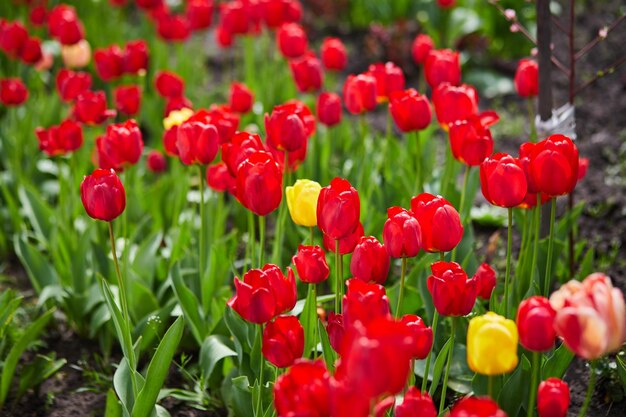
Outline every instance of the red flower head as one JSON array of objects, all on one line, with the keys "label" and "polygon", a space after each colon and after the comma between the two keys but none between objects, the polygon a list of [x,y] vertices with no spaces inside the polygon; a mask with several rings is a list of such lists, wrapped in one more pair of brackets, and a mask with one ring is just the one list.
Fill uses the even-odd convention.
[{"label": "red flower head", "polygon": [[48,129],[38,128],[35,131],[39,141],[39,148],[50,156],[62,155],[76,150],[83,144],[83,133],[80,124],[70,120],[66,120],[57,126],[52,126]]},{"label": "red flower head", "polygon": [[282,25],[283,23],[296,22],[300,21],[302,17],[302,7],[299,1],[295,0],[264,0],[260,3],[261,13],[264,21],[268,28],[274,29]]},{"label": "red flower head", "polygon": [[459,57],[459,52],[453,51],[449,49],[444,49],[440,50],[433,50],[427,55],[424,68],[425,72],[425,77],[429,85],[434,89],[443,83],[448,83],[455,86],[460,84],[461,78],[461,69]]},{"label": "red flower head", "polygon": [[231,109],[235,112],[244,114],[249,112],[252,108],[254,101],[254,94],[245,84],[236,82],[231,84],[230,90],[229,101],[229,105]]},{"label": "red flower head", "polygon": [[563,135],[555,134],[540,142],[533,148],[530,157],[530,172],[535,185],[539,191],[551,197],[568,194],[572,192],[578,180],[578,176],[579,156],[577,147],[571,139]]},{"label": "red flower head", "polygon": [[491,204],[502,207],[509,208],[518,206],[523,202],[527,192],[527,185],[526,176],[519,160],[505,153],[496,153],[491,157],[486,159],[480,166],[480,173],[481,187],[483,195]]},{"label": "red flower head", "polygon": [[97,49],[94,53],[94,60],[97,74],[103,81],[109,81],[119,77],[124,73],[124,57],[123,52],[118,45],[111,45],[107,48]]},{"label": "red flower head", "polygon": [[201,121],[193,120],[193,116],[178,127],[178,135],[176,144],[181,161],[186,165],[198,164],[203,165],[210,164],[215,158],[218,152],[219,136],[217,129],[214,125],[205,123]]},{"label": "red flower head", "polygon": [[42,26],[46,23],[47,19],[48,12],[46,8],[45,4],[39,4],[37,5],[32,5],[29,14],[29,21],[35,26]]},{"label": "red flower head", "polygon": [[229,40],[230,44],[234,35],[248,33],[250,26],[249,8],[240,1],[232,1],[230,2],[220,4],[220,22],[217,30],[218,34],[218,40],[224,41]]},{"label": "red flower head", "polygon": [[471,115],[478,113],[478,95],[475,88],[464,84],[456,87],[448,83],[441,83],[433,92],[432,99],[438,121],[445,129],[456,121],[468,119]]},{"label": "red flower head", "polygon": [[259,135],[246,132],[237,132],[233,137],[231,142],[228,142],[221,145],[222,149],[222,159],[225,163],[232,177],[236,177],[240,164],[255,152],[265,150],[264,146]]},{"label": "red flower head", "polygon": [[305,147],[308,139],[314,133],[315,127],[315,120],[309,108],[301,102],[297,100],[293,100],[284,104],[276,106],[272,111],[271,115],[265,115],[265,124],[267,135],[267,142],[269,146],[278,150],[291,152],[296,151]]},{"label": "red flower head", "polygon": [[317,209],[317,222],[318,226],[323,233],[333,239],[337,240],[349,235],[358,227],[360,214],[360,202],[358,192],[346,179],[336,178],[331,181],[329,186],[322,188],[318,198]]},{"label": "red flower head", "polygon": [[41,60],[43,55],[41,45],[41,39],[34,37],[27,38],[22,47],[20,53],[20,58],[24,63],[34,65],[32,64],[36,64]]},{"label": "red flower head", "polygon": [[345,46],[339,38],[325,37],[321,47],[321,57],[323,65],[328,70],[341,71],[346,68],[347,60],[347,54]]},{"label": "red flower head", "polygon": [[471,115],[467,119],[454,122],[449,127],[449,137],[451,149],[454,157],[459,161],[469,166],[478,166],[488,157],[493,154],[493,140],[489,127],[499,120],[499,116],[493,110],[476,115]]},{"label": "red flower head", "polygon": [[225,163],[223,162],[219,162],[216,164],[210,165],[207,169],[206,175],[207,183],[212,189],[218,192],[222,192],[227,191],[231,193],[231,194],[235,194],[235,179],[230,173]]},{"label": "red flower head", "polygon": [[[364,234],[364,230],[362,225],[360,222],[357,228],[353,232],[346,236],[345,236],[338,240],[339,244],[339,252],[342,256],[353,252],[357,244],[361,238]],[[336,253],[337,240],[333,239],[324,233],[323,238],[323,244],[326,250],[332,253]]]},{"label": "red flower head", "polygon": [[283,374],[278,377],[274,386],[274,404],[279,417],[301,416],[314,417],[329,417],[329,374],[322,359],[314,361],[306,360],[299,360]]},{"label": "red flower head", "polygon": [[186,16],[182,15],[174,15],[167,13],[160,16],[157,20],[157,33],[162,39],[168,42],[182,42],[188,39],[191,33],[190,23]]},{"label": "red flower head", "polygon": [[388,62],[386,63],[376,63],[370,65],[366,74],[374,77],[376,84],[376,95],[379,102],[387,101],[392,93],[404,90],[405,84],[405,79],[402,70],[392,62]]},{"label": "red flower head", "polygon": [[379,242],[375,237],[371,236],[362,237],[356,246],[351,257],[350,270],[354,277],[366,282],[374,282],[378,284],[384,284],[388,276],[390,265],[390,257],[384,245]]},{"label": "red flower head", "polygon": [[9,22],[5,21],[0,23],[0,50],[4,51],[8,55],[12,57],[18,57],[24,45],[28,39],[28,30],[19,22]]},{"label": "red flower head", "polygon": [[497,403],[489,397],[470,397],[468,396],[458,401],[452,408],[447,417],[507,417],[506,413],[500,409]]},{"label": "red flower head", "polygon": [[286,58],[296,58],[302,56],[307,51],[308,43],[307,35],[302,26],[296,23],[284,23],[279,29],[276,36],[279,49],[282,55]]},{"label": "red flower head", "polygon": [[586,175],[589,165],[589,159],[587,158],[579,158],[578,171],[578,181],[581,181]]},{"label": "red flower head", "polygon": [[427,97],[419,94],[415,89],[410,88],[409,90],[395,92],[390,95],[389,110],[398,128],[403,132],[410,132],[422,130],[428,127],[431,122],[432,116],[430,104]]},{"label": "red flower head", "polygon": [[9,78],[5,79],[0,79],[0,101],[3,105],[8,106],[18,106],[25,102],[28,97],[28,91],[26,87],[22,81],[18,78]]},{"label": "red flower head", "polygon": [[342,114],[342,109],[341,98],[336,93],[330,92],[323,92],[318,96],[316,108],[317,116],[319,122],[329,127],[333,126],[341,122]]},{"label": "red flower head", "polygon": [[366,283],[358,279],[353,278],[346,281],[347,291],[343,298],[343,323],[345,328],[351,328],[357,321],[365,325],[378,318],[390,316],[389,302],[385,289],[382,285]]},{"label": "red flower head", "polygon": [[151,150],[147,157],[147,165],[149,170],[155,173],[160,173],[164,172],[167,168],[167,162],[164,156],[160,151],[156,150]]},{"label": "red flower head", "polygon": [[48,16],[48,28],[50,35],[64,45],[72,45],[77,43],[84,38],[84,28],[82,23],[79,19],[77,14],[74,8],[65,4],[61,4],[54,7],[50,12]]},{"label": "red flower head", "polygon": [[393,258],[416,257],[422,245],[422,235],[419,222],[413,217],[412,213],[401,207],[392,207],[388,209],[388,218],[384,225],[383,232],[383,240],[388,253]]},{"label": "red flower head", "polygon": [[351,114],[358,114],[371,111],[375,109],[377,103],[376,94],[377,89],[376,84],[376,80],[373,76],[366,74],[361,74],[357,75],[349,75],[344,83],[343,92],[343,97],[346,107]]},{"label": "red flower head", "polygon": [[164,131],[163,138],[163,144],[165,151],[167,155],[177,157],[178,153],[177,144],[176,144],[178,136],[178,126],[175,125],[168,129]]},{"label": "red flower head", "polygon": [[115,116],[115,110],[107,110],[107,105],[105,93],[102,91],[84,91],[76,97],[73,109],[73,115],[76,120],[82,123],[89,124],[100,124],[110,117]]},{"label": "red flower head", "polygon": [[213,0],[188,0],[185,13],[190,25],[191,31],[198,31],[210,27],[214,10]]},{"label": "red flower head", "polygon": [[489,264],[484,263],[479,266],[473,278],[477,280],[478,288],[478,297],[485,300],[489,300],[494,289],[496,285],[496,275],[495,271],[491,268]]},{"label": "red flower head", "polygon": [[323,75],[320,61],[313,52],[308,52],[297,58],[292,59],[289,63],[293,79],[299,92],[310,92],[319,90],[321,87],[323,79]]},{"label": "red flower head", "polygon": [[126,44],[123,56],[123,69],[125,73],[136,74],[147,70],[149,56],[148,47],[145,40],[138,40],[129,42]]},{"label": "red flower head", "polygon": [[537,410],[539,417],[566,417],[570,402],[570,394],[568,384],[560,379],[552,377],[546,380],[541,382],[538,388],[537,399]]},{"label": "red flower head", "polygon": [[556,338],[556,332],[554,329],[554,324],[556,313],[547,298],[539,296],[534,296],[521,301],[517,314],[516,323],[519,331],[520,343],[523,347],[531,351],[546,351],[553,348]]},{"label": "red flower head", "polygon": [[264,216],[272,212],[279,206],[282,199],[282,172],[278,164],[269,153],[263,151],[259,151],[252,154],[240,164],[236,177],[237,198],[242,204],[245,207],[257,215]]},{"label": "red flower head", "polygon": [[174,97],[166,98],[166,102],[164,110],[164,117],[167,117],[172,111],[176,110],[180,110],[184,108],[188,108],[190,109],[194,107],[190,100],[183,96],[179,97]]},{"label": "red flower head", "polygon": [[416,196],[411,199],[411,209],[421,228],[422,243],[422,247],[425,251],[433,253],[438,252],[446,252],[452,250],[462,239],[464,231],[458,211],[446,200],[442,196],[437,196],[427,193],[423,193]]},{"label": "red flower head", "polygon": [[117,87],[114,91],[115,102],[117,111],[128,116],[133,116],[137,114],[140,108],[141,96],[141,91],[139,87],[135,85],[131,85],[127,86],[123,86]]},{"label": "red flower head", "polygon": [[444,9],[448,9],[454,7],[456,0],[437,0],[437,2],[438,6]]},{"label": "red flower head", "polygon": [[403,402],[395,407],[395,411],[394,413],[395,417],[413,417],[417,416],[424,417],[437,417],[437,411],[431,398],[427,392],[422,393],[421,391],[412,385],[405,394]]},{"label": "red flower head", "polygon": [[239,126],[240,119],[238,114],[234,113],[227,105],[220,105],[212,104],[208,112],[200,111],[198,117],[203,118],[209,123],[215,125],[218,130],[221,144],[231,141]]},{"label": "red flower head", "polygon": [[467,275],[460,265],[454,262],[444,262],[440,261],[432,264],[431,267],[432,274],[428,277],[427,284],[433,300],[435,307],[440,314],[446,316],[464,316],[470,313],[478,295],[478,284],[475,278],[468,279]]},{"label": "red flower head", "polygon": [[325,254],[321,247],[317,246],[311,246],[299,245],[298,252],[292,259],[292,261],[295,266],[301,281],[311,284],[317,284],[326,280],[329,276],[330,270],[325,258]]},{"label": "red flower head", "polygon": [[415,345],[413,347],[412,358],[421,360],[426,358],[431,350],[433,342],[433,332],[431,327],[426,326],[421,317],[414,315],[405,315],[400,319],[401,323],[405,324],[414,337],[416,341]]},{"label": "red flower head", "polygon": [[336,352],[340,351],[341,346],[345,332],[344,324],[343,319],[343,315],[330,312],[328,318],[326,328],[331,346]]},{"label": "red flower head", "polygon": [[90,74],[86,72],[76,72],[66,69],[61,69],[57,75],[56,80],[56,88],[62,101],[69,102],[74,101],[80,94],[90,89],[92,83],[92,79]]},{"label": "red flower head", "polygon": [[297,317],[293,316],[278,316],[275,320],[268,323],[263,331],[262,348],[263,355],[270,363],[279,368],[285,368],[291,366],[298,359],[302,357],[304,349],[304,330]]},{"label": "red flower head", "polygon": [[519,61],[514,80],[515,87],[517,92],[520,97],[534,97],[538,95],[538,87],[539,89],[538,80],[538,64],[533,60],[527,59],[523,59]]},{"label": "red flower head", "polygon": [[430,36],[423,34],[418,34],[415,38],[412,44],[412,51],[411,49],[413,60],[416,65],[423,65],[425,62],[429,54],[434,48],[434,43]]},{"label": "red flower head", "polygon": [[155,80],[155,86],[159,95],[165,98],[175,98],[183,96],[185,87],[183,79],[175,73],[167,71],[161,71],[157,73]]},{"label": "red flower head", "polygon": [[95,169],[92,174],[85,177],[81,184],[81,199],[84,207],[88,215],[95,219],[110,222],[120,215],[125,210],[126,201],[125,190],[119,178],[113,170]]},{"label": "red flower head", "polygon": [[113,169],[119,171],[130,165],[137,163],[139,161],[143,147],[143,142],[141,132],[135,120],[131,119],[123,123],[108,125],[105,135],[101,136],[96,139],[96,146],[98,162],[99,167],[105,169]]},{"label": "red flower head", "polygon": [[267,264],[261,269],[253,269],[244,274],[243,280],[234,279],[236,294],[227,302],[228,306],[232,308],[244,319],[252,323],[259,324],[266,323],[283,312],[289,311],[295,306],[297,295],[295,278],[292,269],[287,267],[287,276],[285,276],[277,265]]}]

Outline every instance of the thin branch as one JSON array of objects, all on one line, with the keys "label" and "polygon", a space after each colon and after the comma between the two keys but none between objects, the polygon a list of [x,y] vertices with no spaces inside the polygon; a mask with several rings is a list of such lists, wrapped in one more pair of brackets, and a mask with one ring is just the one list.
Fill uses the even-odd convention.
[{"label": "thin branch", "polygon": [[626,13],[625,13],[615,20],[610,26],[606,28],[606,32],[599,34],[592,40],[582,48],[575,54],[575,60],[579,60],[599,43],[605,39],[611,31],[613,31],[620,23],[626,19]]},{"label": "thin branch", "polygon": [[625,55],[604,69],[597,72],[596,76],[587,81],[575,90],[574,95],[578,95],[582,91],[600,79],[615,72],[618,67],[626,63],[626,55]]},{"label": "thin branch", "polygon": [[553,15],[551,16],[552,22],[562,33],[568,34],[569,32],[569,30],[562,25],[562,24],[556,16]]},{"label": "thin branch", "polygon": [[504,16],[506,20],[511,22],[511,27],[514,27],[528,39],[533,45],[537,46],[537,41],[524,26],[522,26],[518,20],[516,14],[511,18],[508,16],[506,11],[498,2],[498,0],[488,0],[489,4],[493,6]]},{"label": "thin branch", "polygon": [[564,64],[553,55],[551,57],[551,61],[555,66],[556,67],[568,77],[570,76],[570,72],[568,68],[566,68]]}]

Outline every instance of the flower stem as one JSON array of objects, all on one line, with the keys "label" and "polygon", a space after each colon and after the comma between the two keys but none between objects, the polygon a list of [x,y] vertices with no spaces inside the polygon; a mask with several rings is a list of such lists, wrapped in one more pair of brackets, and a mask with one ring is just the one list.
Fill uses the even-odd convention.
[{"label": "flower stem", "polygon": [[493,399],[495,400],[494,397],[494,377],[493,375],[489,375],[488,378],[488,396]]},{"label": "flower stem", "polygon": [[527,417],[533,417],[537,393],[538,379],[540,367],[541,352],[532,352],[532,371],[530,392],[529,401],[527,409]]},{"label": "flower stem", "polygon": [[[262,408],[262,396],[264,373],[264,359],[262,354],[259,355],[260,359],[259,368],[259,391],[256,405],[255,410],[255,416],[257,417],[263,415]],[[258,325],[258,345],[262,353],[263,324]]]},{"label": "flower stem", "polygon": [[[537,203],[535,208],[534,219],[534,238],[532,259],[531,268],[531,280],[534,276],[534,269],[537,261],[539,241],[540,234],[541,220],[541,196],[539,192],[537,195]],[[532,281],[530,285],[533,285]]]},{"label": "flower stem", "polygon": [[[422,382],[421,391],[426,393],[428,379],[429,377],[429,373],[433,348],[432,346],[426,359],[425,369],[423,378]],[[436,339],[436,333],[439,315],[436,309],[434,311],[432,324],[433,340],[433,346]]]},{"label": "flower stem", "polygon": [[530,98],[527,100],[528,112],[529,121],[530,129],[530,142],[535,143],[537,139],[537,134],[535,122],[535,112],[534,107],[533,100],[534,99]]},{"label": "flower stem", "polygon": [[579,413],[578,417],[587,417],[587,410],[589,406],[595,387],[596,377],[596,370],[597,360],[591,360],[590,363],[590,376],[587,390],[586,394],[585,399]]},{"label": "flower stem", "polygon": [[336,279],[335,288],[335,313],[340,315],[341,311],[341,286],[342,284],[340,274],[340,255],[339,251],[340,247],[340,241],[337,239],[335,242],[335,281]]},{"label": "flower stem", "polygon": [[503,314],[506,318],[508,315],[508,310],[509,288],[510,275],[512,244],[512,223],[513,209],[508,207],[508,221],[507,244],[507,248],[506,271],[505,276],[504,297],[503,304],[504,302]]},{"label": "flower stem", "polygon": [[441,262],[444,262],[445,260],[445,252],[441,251],[440,253],[439,251],[439,257]]},{"label": "flower stem", "polygon": [[461,216],[461,221],[464,225],[465,223],[466,218],[464,215],[464,209],[467,191],[468,183],[470,172],[471,167],[469,165],[465,165],[463,183],[463,187],[461,191],[461,196],[459,208],[459,212]]},{"label": "flower stem", "polygon": [[421,146],[419,134],[418,130],[414,131],[414,136],[415,146],[414,144],[415,154],[414,158],[415,160],[415,175],[416,179],[415,183],[416,187],[415,193],[418,194],[422,191],[423,188],[421,174],[421,164],[422,160],[421,155]]},{"label": "flower stem", "polygon": [[265,230],[266,222],[265,216],[258,216],[259,218],[259,268],[262,268],[264,263]]},{"label": "flower stem", "polygon": [[309,229],[309,240],[310,245],[314,245],[314,229],[315,228],[311,227]]},{"label": "flower stem", "polygon": [[199,243],[199,283],[202,287],[203,276],[205,271],[204,266],[205,248],[205,211],[204,188],[204,179],[202,166],[198,164],[199,184],[200,199],[199,208],[200,220]]},{"label": "flower stem", "polygon": [[248,210],[248,252],[250,267],[251,269],[253,264],[256,253],[255,252],[255,246],[256,242],[255,233],[255,224],[254,213]]},{"label": "flower stem", "polygon": [[439,408],[439,415],[443,412],[445,401],[450,369],[453,356],[456,322],[456,318],[452,316],[452,325],[450,339],[450,344],[445,372],[444,377],[442,390]]},{"label": "flower stem", "polygon": [[400,313],[400,308],[401,308],[404,295],[405,278],[406,274],[407,263],[407,259],[406,257],[402,257],[402,258],[401,280],[400,285],[399,294],[397,306],[395,313],[395,318],[397,319],[399,317]]},{"label": "flower stem", "polygon": [[548,296],[550,289],[552,262],[553,253],[554,237],[554,227],[556,212],[556,198],[552,197],[551,201],[550,224],[547,258],[546,270],[544,278],[544,295]]},{"label": "flower stem", "polygon": [[127,294],[125,288],[125,284],[120,271],[119,263],[116,252],[114,233],[113,231],[112,222],[107,222],[109,231],[110,243],[111,243],[112,255],[114,262],[120,293],[121,305],[124,318],[127,322],[130,329],[130,318],[127,299]]}]

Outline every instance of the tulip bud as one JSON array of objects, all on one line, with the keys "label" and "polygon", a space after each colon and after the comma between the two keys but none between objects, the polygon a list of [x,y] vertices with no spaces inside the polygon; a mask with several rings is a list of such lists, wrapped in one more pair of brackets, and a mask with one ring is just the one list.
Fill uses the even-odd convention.
[{"label": "tulip bud", "polygon": [[366,282],[373,282],[383,285],[386,280],[389,272],[390,262],[390,257],[384,245],[379,242],[375,237],[371,236],[362,237],[356,246],[351,257],[350,270],[353,276]]},{"label": "tulip bud", "polygon": [[210,164],[215,158],[218,152],[219,136],[217,129],[214,125],[204,123],[201,121],[197,121],[190,118],[178,127],[178,135],[176,144],[181,161],[186,165],[198,164],[203,165]]},{"label": "tulip bud", "polygon": [[8,106],[18,106],[25,102],[28,97],[28,91],[26,87],[22,81],[18,78],[10,78],[6,79],[0,79],[0,101],[3,105]]},{"label": "tulip bud", "polygon": [[371,111],[375,109],[377,103],[376,94],[376,80],[373,76],[366,74],[361,74],[356,76],[352,75],[348,76],[344,84],[343,91],[343,97],[346,107],[351,114],[358,114]]},{"label": "tulip bud", "polygon": [[138,162],[143,148],[142,134],[135,120],[131,119],[123,123],[107,125],[106,134],[96,139],[96,145],[98,164],[100,168],[109,169],[121,170]]},{"label": "tulip bud", "polygon": [[405,315],[401,318],[400,322],[406,325],[408,329],[413,335],[416,341],[417,342],[413,345],[412,358],[415,359],[421,360],[426,358],[431,350],[433,342],[433,332],[431,327],[426,326],[421,317],[414,315]]},{"label": "tulip bud", "polygon": [[339,38],[325,37],[322,43],[321,50],[321,56],[324,67],[329,70],[338,71],[342,71],[345,67],[347,63],[347,54],[345,46]]},{"label": "tulip bud", "polygon": [[538,95],[538,65],[536,61],[528,59],[522,59],[518,64],[514,80],[515,87],[517,92],[520,97],[534,97]]},{"label": "tulip bud", "polygon": [[70,120],[66,120],[57,126],[52,126],[48,129],[38,128],[35,131],[39,141],[39,148],[50,156],[62,155],[76,150],[83,144],[83,133],[80,124]]},{"label": "tulip bud", "polygon": [[493,110],[479,115],[471,115],[467,119],[454,122],[449,127],[449,137],[451,150],[454,157],[461,162],[469,166],[478,166],[488,157],[492,155],[493,151],[493,141],[491,132],[488,127],[499,120],[499,116]]},{"label": "tulip bud", "polygon": [[467,275],[460,265],[454,262],[444,262],[440,261],[432,264],[431,269],[432,274],[428,277],[427,282],[428,289],[432,297],[434,305],[439,314],[446,316],[464,316],[470,313],[474,305],[478,292],[478,284],[474,278],[468,279]]},{"label": "tulip bud", "polygon": [[160,71],[157,75],[155,79],[155,86],[157,90],[158,94],[164,98],[174,98],[183,96],[185,87],[183,79],[176,74],[171,72],[165,71]]},{"label": "tulip bud", "polygon": [[311,284],[317,284],[326,280],[329,276],[330,271],[326,261],[325,254],[321,247],[317,246],[311,246],[299,245],[298,252],[292,259],[292,261],[295,266],[301,281]]},{"label": "tulip bud", "polygon": [[277,41],[280,52],[286,58],[296,58],[301,56],[306,52],[308,45],[308,39],[303,27],[296,23],[286,23],[281,26],[277,32]]},{"label": "tulip bud", "polygon": [[248,209],[257,215],[264,216],[275,210],[280,204],[282,197],[282,173],[278,165],[272,156],[266,152],[259,151],[252,154],[240,164],[236,178],[237,199]]},{"label": "tulip bud", "polygon": [[459,57],[459,52],[446,49],[441,50],[432,50],[427,56],[424,67],[426,80],[432,89],[436,89],[441,83],[448,83],[455,86],[460,84],[461,76],[461,69]]},{"label": "tulip bud", "polygon": [[362,225],[360,222],[357,227],[352,233],[337,240],[333,239],[329,236],[325,234],[323,236],[323,243],[324,247],[327,251],[332,253],[336,253],[337,249],[337,241],[339,244],[339,252],[342,256],[353,252],[358,242],[364,234],[364,230]]},{"label": "tulip bud", "polygon": [[389,254],[392,258],[401,258],[417,256],[421,246],[422,237],[419,222],[414,218],[410,212],[400,207],[392,207],[388,209],[388,218],[384,225],[383,232],[383,240]]},{"label": "tulip bud", "polygon": [[92,79],[90,74],[86,72],[76,72],[62,68],[57,75],[56,80],[56,88],[62,101],[69,102],[74,101],[80,94],[90,89],[92,83]]},{"label": "tulip bud", "polygon": [[315,120],[309,108],[300,101],[293,100],[273,108],[271,115],[265,115],[265,122],[268,145],[278,150],[291,152],[299,150],[304,148],[308,139],[313,133],[315,129]]},{"label": "tulip bud", "polygon": [[130,85],[128,86],[119,86],[114,91],[115,102],[117,111],[128,116],[133,116],[137,114],[140,108],[141,96],[141,91],[139,87],[135,85]]},{"label": "tulip bud", "polygon": [[502,207],[509,208],[517,206],[523,202],[527,192],[527,185],[526,176],[522,168],[519,160],[504,153],[497,153],[480,164],[480,172],[481,188],[483,195],[491,204]]},{"label": "tulip bud", "polygon": [[147,165],[150,171],[156,173],[160,173],[164,172],[167,168],[167,162],[165,158],[162,153],[157,150],[153,150],[148,154],[147,161]]},{"label": "tulip bud", "polygon": [[517,348],[518,340],[518,334],[515,322],[492,312],[488,312],[484,315],[472,318],[469,323],[467,338],[467,361],[471,370],[484,375],[499,375],[511,372],[518,364]]},{"label": "tulip bud", "polygon": [[225,143],[221,145],[222,151],[222,159],[225,163],[232,177],[236,177],[240,164],[252,154],[258,151],[266,150],[259,135],[246,132],[237,132],[229,143]]},{"label": "tulip bud", "polygon": [[233,111],[244,114],[249,112],[252,108],[254,101],[254,94],[247,86],[242,83],[235,83],[237,82],[231,84],[230,90],[229,101],[229,105]]},{"label": "tulip bud", "polygon": [[304,330],[297,317],[293,316],[279,316],[275,320],[268,323],[263,331],[262,346],[262,352],[264,357],[275,366],[279,368],[285,368],[291,366],[297,358],[301,358],[304,350]]},{"label": "tulip bud", "polygon": [[297,58],[292,59],[289,63],[293,79],[299,92],[303,93],[316,91],[320,89],[323,81],[323,75],[320,61],[314,54],[309,52]]},{"label": "tulip bud", "polygon": [[337,314],[333,312],[330,312],[328,318],[326,328],[331,346],[336,352],[340,352],[341,346],[345,332],[344,323],[342,314]]},{"label": "tulip bud", "polygon": [[432,99],[438,121],[446,129],[456,121],[468,119],[471,115],[478,113],[478,95],[475,88],[464,84],[457,87],[447,83],[441,83],[433,92]]},{"label": "tulip bud", "polygon": [[464,229],[462,225],[458,211],[446,200],[442,196],[437,196],[427,193],[423,193],[416,196],[411,199],[411,207],[413,214],[418,221],[420,225],[422,240],[422,247],[425,251],[433,253],[451,251],[462,240]]},{"label": "tulip bud", "polygon": [[62,45],[61,50],[61,55],[64,65],[68,68],[83,68],[87,66],[91,59],[91,47],[87,40],[83,39],[74,45]]},{"label": "tulip bud", "polygon": [[468,396],[458,401],[452,408],[447,416],[448,417],[507,417],[507,414],[499,408],[498,403],[489,397],[472,397]]},{"label": "tulip bud", "polygon": [[433,50],[434,46],[433,41],[429,35],[423,34],[418,34],[414,40],[412,44],[412,51],[411,49],[413,59],[416,65],[423,65],[425,62],[429,54]]},{"label": "tulip bud", "polygon": [[496,276],[495,271],[491,268],[489,264],[484,263],[479,266],[473,278],[477,279],[478,287],[478,297],[485,300],[489,300],[494,289],[496,285]]},{"label": "tulip bud", "polygon": [[416,387],[411,386],[404,396],[403,402],[395,407],[394,417],[413,417],[417,416],[426,417],[437,417],[437,411],[431,398],[427,392],[422,393]]},{"label": "tulip bud", "polygon": [[521,302],[518,309],[516,321],[519,332],[520,340],[520,344],[525,348],[531,351],[545,351],[553,349],[556,337],[556,333],[554,329],[554,322],[556,314],[547,298],[538,296],[533,296]]},{"label": "tulip bud", "polygon": [[104,81],[109,81],[119,77],[123,74],[123,51],[116,45],[112,45],[106,48],[98,49],[94,52],[94,60],[98,76]]},{"label": "tulip bud", "polygon": [[124,188],[119,178],[113,170],[96,169],[92,174],[85,177],[81,184],[81,199],[84,207],[88,215],[95,219],[109,222],[113,220],[117,217],[124,211],[126,203],[126,197]]},{"label": "tulip bud", "polygon": [[360,208],[360,200],[357,192],[346,179],[336,178],[331,181],[329,186],[322,188],[317,203],[317,224],[321,231],[332,239],[340,239],[352,233],[359,226]]},{"label": "tulip bud", "polygon": [[104,91],[84,91],[76,97],[72,113],[75,119],[79,122],[91,125],[103,123],[107,118],[115,116],[115,110],[107,110],[107,103]]},{"label": "tulip bud", "polygon": [[148,55],[149,55],[147,43],[143,40],[135,40],[127,43],[124,50],[123,57],[123,72],[131,74],[144,74],[148,66]]},{"label": "tulip bud", "polygon": [[422,130],[426,128],[430,125],[432,117],[430,104],[426,96],[422,96],[414,89],[407,89],[409,90],[395,92],[390,95],[389,110],[398,128],[403,132],[409,132]]},{"label": "tulip bud", "polygon": [[537,410],[539,417],[566,417],[570,402],[570,396],[569,387],[567,383],[558,378],[551,377],[546,380],[541,382],[538,388],[537,401]]},{"label": "tulip bud", "polygon": [[530,156],[530,172],[534,182],[539,191],[551,197],[568,194],[572,192],[578,180],[578,174],[579,156],[578,149],[571,139],[563,135],[555,134],[540,142],[534,147]]},{"label": "tulip bud", "polygon": [[224,162],[219,162],[216,164],[211,165],[207,168],[206,177],[208,186],[218,192],[223,192],[227,191],[232,194],[236,193],[235,188],[236,179],[229,172],[228,168]]},{"label": "tulip bud", "polygon": [[369,284],[357,279],[350,279],[346,281],[347,291],[343,298],[343,325],[348,327],[353,326],[355,322],[359,321],[365,325],[377,318],[390,316],[389,301],[384,287],[378,284]]},{"label": "tulip bud", "polygon": [[316,214],[318,198],[321,190],[321,185],[314,181],[303,179],[298,181],[292,186],[288,186],[285,191],[286,195],[289,212],[294,223],[301,226],[312,227],[317,225],[317,216]]},{"label": "tulip bud", "polygon": [[318,97],[316,108],[318,121],[329,127],[333,126],[341,122],[342,115],[342,109],[341,98],[336,93],[330,92],[322,92]]},{"label": "tulip bud", "polygon": [[405,84],[404,74],[400,68],[391,62],[388,62],[384,64],[378,63],[370,65],[366,74],[367,74],[375,78],[377,100],[380,102],[387,101],[392,93],[404,90]]},{"label": "tulip bud", "polygon": [[315,416],[322,417],[330,415],[329,406],[329,374],[322,359],[314,361],[306,360],[299,360],[283,374],[278,377],[274,386],[274,403],[278,416]]}]

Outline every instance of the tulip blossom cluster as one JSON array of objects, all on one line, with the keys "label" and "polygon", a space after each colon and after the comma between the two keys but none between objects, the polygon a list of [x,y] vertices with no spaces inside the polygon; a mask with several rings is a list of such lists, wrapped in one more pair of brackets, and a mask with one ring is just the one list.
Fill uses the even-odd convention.
[{"label": "tulip blossom cluster", "polygon": [[102,80],[107,81],[113,80],[118,78],[125,74],[145,74],[148,66],[149,54],[147,43],[143,40],[135,40],[137,41],[128,42],[123,49],[114,44],[107,47],[95,50],[94,55],[95,66],[97,74]]},{"label": "tulip blossom cluster", "polygon": [[23,82],[18,78],[2,78],[0,81],[0,103],[5,106],[10,107],[18,106],[22,104],[27,100],[29,93]]},{"label": "tulip blossom cluster", "polygon": [[43,56],[40,39],[34,36],[30,36],[26,28],[18,21],[10,21],[0,18],[0,50],[11,59],[18,59],[22,62],[28,65],[36,65],[42,60]]}]

